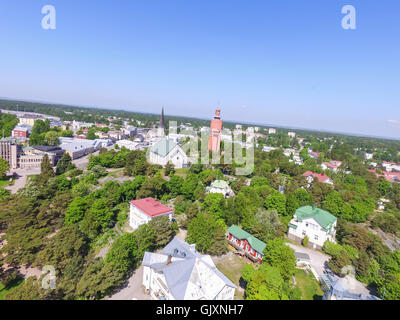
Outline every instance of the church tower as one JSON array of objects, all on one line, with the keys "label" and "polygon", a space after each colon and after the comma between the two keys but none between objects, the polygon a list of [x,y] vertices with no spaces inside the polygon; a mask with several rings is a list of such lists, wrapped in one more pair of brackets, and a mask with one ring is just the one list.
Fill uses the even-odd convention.
[{"label": "church tower", "polygon": [[164,136],[165,134],[165,125],[164,112],[164,108],[162,107],[161,117],[160,117],[158,129],[158,136]]},{"label": "church tower", "polygon": [[217,109],[213,120],[211,120],[210,131],[209,144],[208,148],[210,151],[214,151],[218,152],[220,151],[221,135],[223,122],[220,118],[220,109]]}]

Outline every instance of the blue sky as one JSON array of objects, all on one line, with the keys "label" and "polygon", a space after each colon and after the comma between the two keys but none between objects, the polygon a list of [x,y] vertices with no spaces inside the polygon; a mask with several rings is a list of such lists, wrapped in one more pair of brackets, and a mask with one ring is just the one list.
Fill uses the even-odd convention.
[{"label": "blue sky", "polygon": [[[350,0],[346,1],[330,0],[211,0],[148,0],[144,1],[2,0],[0,4],[0,97],[64,103],[73,105],[96,106],[146,112],[159,112],[163,104],[167,114],[212,118],[217,103],[221,105],[223,119],[357,133],[400,138],[400,0]],[[357,30],[344,30],[341,26],[341,7],[349,3],[356,8]],[[56,7],[56,30],[43,30],[41,8],[48,3]]]}]

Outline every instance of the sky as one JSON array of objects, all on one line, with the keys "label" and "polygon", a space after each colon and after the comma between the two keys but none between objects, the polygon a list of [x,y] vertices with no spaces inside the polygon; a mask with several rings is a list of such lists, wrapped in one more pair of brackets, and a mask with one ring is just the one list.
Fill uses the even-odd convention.
[{"label": "sky", "polygon": [[[56,0],[0,0],[0,97],[5,98],[120,109],[140,112],[159,113],[163,105],[166,114],[206,118],[212,118],[217,105],[221,105],[221,119],[282,126],[400,138],[400,1],[396,0],[209,0],[148,0],[144,1]],[[52,4],[56,10],[56,30],[42,29],[42,6]],[[343,5],[353,5],[356,10],[356,30],[342,29]]]}]

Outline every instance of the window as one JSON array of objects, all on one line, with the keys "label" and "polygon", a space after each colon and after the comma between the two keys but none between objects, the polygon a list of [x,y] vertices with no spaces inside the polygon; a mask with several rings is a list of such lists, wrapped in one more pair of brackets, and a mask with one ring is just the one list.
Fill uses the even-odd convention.
[{"label": "window", "polygon": [[304,229],[302,232],[303,237],[304,236],[306,235],[306,231]]},{"label": "window", "polygon": [[318,235],[315,235],[314,238],[316,240],[318,240]]}]

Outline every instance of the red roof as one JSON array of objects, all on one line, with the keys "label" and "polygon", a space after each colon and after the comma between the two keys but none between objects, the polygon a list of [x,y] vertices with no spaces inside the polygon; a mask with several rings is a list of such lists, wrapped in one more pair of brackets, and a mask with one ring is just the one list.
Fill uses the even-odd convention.
[{"label": "red roof", "polygon": [[136,207],[142,211],[142,212],[151,217],[154,217],[168,213],[173,211],[174,210],[164,205],[158,201],[151,197],[150,197],[142,199],[130,201],[130,204]]},{"label": "red roof", "polygon": [[383,177],[385,179],[391,182],[395,182],[400,181],[400,172],[394,172],[382,171],[382,174],[377,173],[376,170],[368,169],[368,171],[375,174],[377,178]]},{"label": "red roof", "polygon": [[314,172],[308,171],[306,171],[303,175],[304,177],[313,176],[313,178],[317,178],[319,182],[323,182],[329,179],[331,179],[326,175],[324,173],[320,174]]}]

